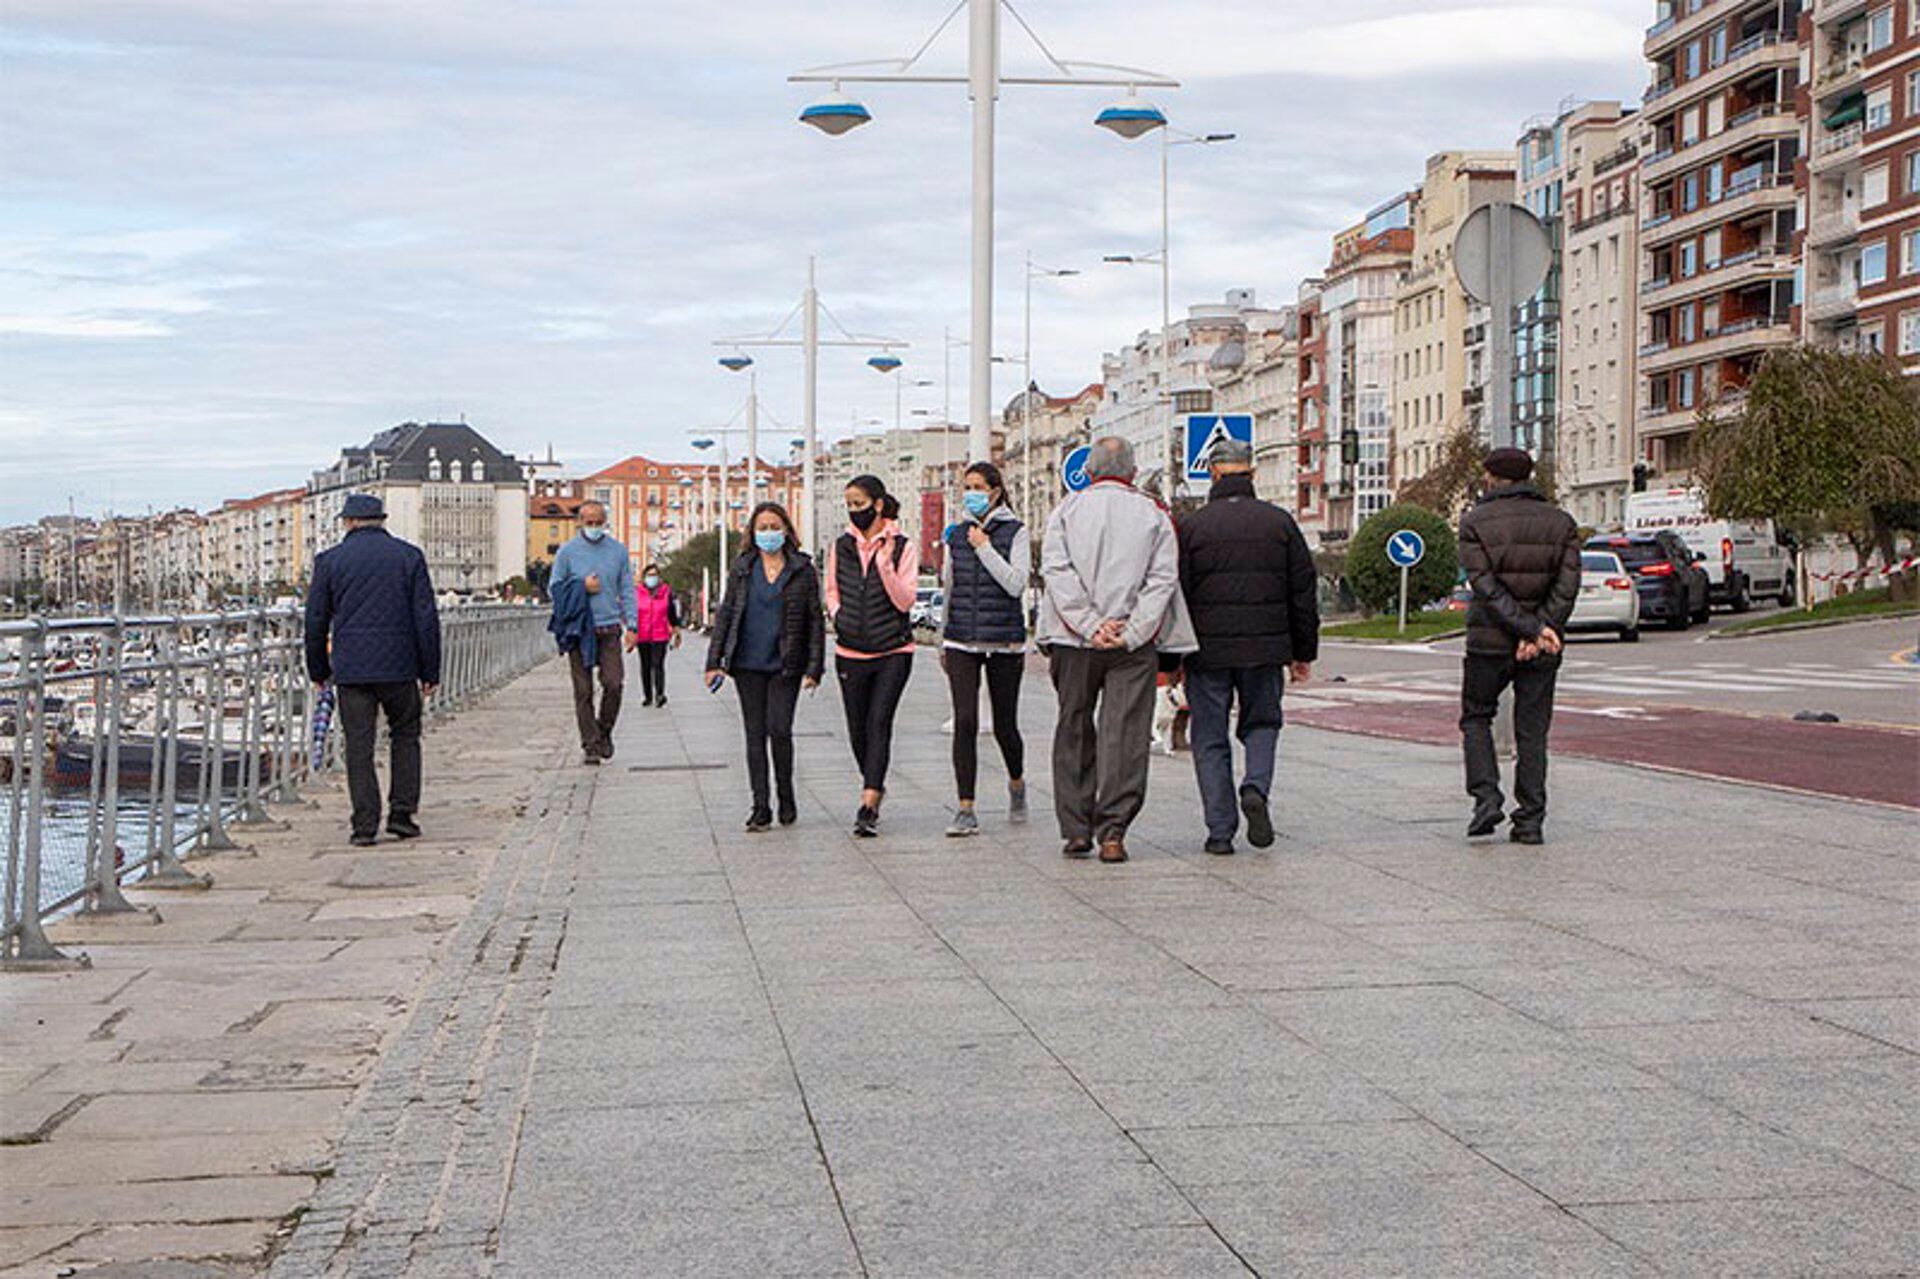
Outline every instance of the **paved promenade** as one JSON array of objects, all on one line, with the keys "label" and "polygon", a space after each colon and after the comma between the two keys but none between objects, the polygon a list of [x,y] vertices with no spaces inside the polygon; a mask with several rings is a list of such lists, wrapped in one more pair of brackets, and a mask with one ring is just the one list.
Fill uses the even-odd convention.
[{"label": "paved promenade", "polygon": [[[215,893],[164,899],[165,925],[119,925],[89,974],[2,977],[10,1147],[0,1147],[0,1242],[21,1273],[356,1275],[1334,1275],[1895,1274],[1920,1272],[1920,862],[1909,813],[1581,761],[1556,762],[1548,847],[1467,846],[1453,750],[1307,729],[1284,736],[1274,849],[1223,860],[1200,855],[1190,762],[1160,759],[1128,866],[1063,862],[1046,810],[1047,689],[1034,678],[1026,702],[1037,820],[1008,829],[991,738],[983,738],[983,837],[949,842],[944,681],[923,659],[904,708],[881,840],[850,839],[854,779],[832,688],[802,702],[802,826],[750,837],[732,694],[708,698],[683,650],[667,710],[628,709],[612,764],[583,770],[567,745],[563,670],[540,670],[433,740],[427,844],[354,857],[337,845],[340,797],[260,841],[258,859],[214,861]],[[168,948],[165,980],[135,974],[140,946]],[[247,1037],[271,1028],[281,1047],[250,1058]],[[251,955],[247,939],[309,948]]]}]

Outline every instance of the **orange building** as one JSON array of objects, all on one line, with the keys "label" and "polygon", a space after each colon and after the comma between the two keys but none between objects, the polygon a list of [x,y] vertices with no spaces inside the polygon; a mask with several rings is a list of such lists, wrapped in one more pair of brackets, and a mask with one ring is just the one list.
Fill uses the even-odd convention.
[{"label": "orange building", "polygon": [[663,462],[637,454],[580,481],[580,499],[599,501],[607,506],[609,528],[628,548],[637,575],[647,562],[667,554],[692,537],[713,528],[724,500],[729,529],[742,529],[751,507],[761,501],[779,501],[797,519],[802,485],[801,468],[759,464],[757,494],[749,501],[745,460],[730,463],[723,499],[717,488],[717,464]]}]

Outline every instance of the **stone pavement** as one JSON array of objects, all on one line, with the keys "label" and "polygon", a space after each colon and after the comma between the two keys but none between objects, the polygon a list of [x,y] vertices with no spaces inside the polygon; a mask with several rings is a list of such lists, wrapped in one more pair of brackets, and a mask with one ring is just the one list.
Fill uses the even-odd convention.
[{"label": "stone pavement", "polygon": [[[1452,750],[1300,729],[1283,740],[1276,848],[1223,860],[1200,855],[1190,763],[1161,759],[1128,866],[1064,862],[1046,819],[1047,689],[1032,678],[1024,715],[1035,772],[1036,822],[1009,829],[990,737],[982,739],[984,836],[948,842],[944,681],[923,658],[902,714],[882,839],[849,838],[855,781],[831,687],[801,707],[802,825],[749,837],[733,698],[706,696],[686,652],[673,658],[673,705],[628,711],[613,765],[583,770],[554,745],[566,716],[563,672],[550,666],[509,691],[472,749],[566,761],[551,775],[492,780],[539,796],[474,875],[478,894],[422,979],[372,1072],[312,1081],[312,1159],[260,1213],[307,1205],[270,1260],[272,1275],[509,1275],[1893,1274],[1920,1271],[1920,863],[1909,814],[1582,761],[1556,763],[1548,847],[1466,846]],[[176,1108],[123,1110],[125,1130],[216,1125],[204,1082]],[[38,1144],[45,1167],[85,1180],[68,1118]],[[126,1016],[166,1016],[132,987]]]}]

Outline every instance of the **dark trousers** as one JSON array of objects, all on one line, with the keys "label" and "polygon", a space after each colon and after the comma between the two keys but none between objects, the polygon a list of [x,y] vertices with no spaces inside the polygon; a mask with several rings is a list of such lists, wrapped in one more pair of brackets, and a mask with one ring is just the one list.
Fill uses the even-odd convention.
[{"label": "dark trousers", "polygon": [[979,729],[979,693],[983,670],[986,678],[994,732],[1010,780],[1024,778],[1024,744],[1017,725],[1018,703],[1025,659],[1021,652],[983,654],[948,648],[942,654],[954,709],[953,759],[959,800],[971,802],[975,797],[977,778],[977,737]]},{"label": "dark trousers", "polygon": [[1282,717],[1282,671],[1278,665],[1229,668],[1190,668],[1184,677],[1190,715],[1189,736],[1208,834],[1214,839],[1231,839],[1240,825],[1232,746],[1229,737],[1229,717],[1237,698],[1238,712],[1234,733],[1243,744],[1246,759],[1243,785],[1253,787],[1263,798],[1270,794]]},{"label": "dark trousers", "polygon": [[1055,646],[1050,653],[1051,675],[1060,706],[1052,753],[1052,775],[1057,820],[1063,839],[1122,836],[1145,804],[1157,669],[1157,649],[1150,644],[1134,651],[1089,649]]},{"label": "dark trousers", "polygon": [[1510,655],[1467,654],[1464,660],[1461,719],[1467,791],[1480,805],[1496,806],[1504,803],[1491,725],[1502,691],[1511,685],[1514,696],[1514,727],[1518,756],[1514,778],[1514,791],[1518,804],[1510,816],[1515,830],[1540,830],[1546,810],[1547,748],[1559,655],[1545,656],[1520,664]]},{"label": "dark trousers", "polygon": [[391,777],[387,808],[390,817],[409,818],[418,810],[422,780],[421,750],[422,694],[418,682],[402,682],[337,686],[337,715],[343,728],[348,789],[352,807],[351,826],[354,835],[372,836],[378,833],[381,815],[381,794],[374,761],[378,716],[384,714],[389,728]]},{"label": "dark trousers", "polygon": [[737,670],[732,673],[742,712],[753,809],[760,812],[770,809],[768,759],[771,752],[773,782],[782,808],[794,808],[793,765],[793,723],[802,680],[776,673]]},{"label": "dark trousers", "polygon": [[840,686],[850,741],[857,766],[861,769],[863,789],[884,791],[889,766],[895,713],[912,671],[913,654],[895,653],[877,657],[856,659],[836,657],[836,673]]},{"label": "dark trousers", "polygon": [[637,649],[643,700],[650,703],[657,697],[664,698],[666,693],[666,678],[665,667],[669,641],[642,641]]},{"label": "dark trousers", "polygon": [[568,658],[578,727],[583,750],[595,751],[603,741],[610,740],[622,703],[624,683],[621,627],[596,628],[597,648],[595,665],[600,685],[599,707],[596,712],[593,683],[594,673],[583,665],[577,653]]}]

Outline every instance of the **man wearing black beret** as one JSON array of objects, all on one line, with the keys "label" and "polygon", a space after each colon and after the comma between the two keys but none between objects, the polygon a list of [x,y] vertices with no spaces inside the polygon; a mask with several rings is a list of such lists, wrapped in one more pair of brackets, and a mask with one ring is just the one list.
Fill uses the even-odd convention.
[{"label": "man wearing black beret", "polygon": [[1546,801],[1547,743],[1565,626],[1577,598],[1581,577],[1580,541],[1575,521],[1530,483],[1534,461],[1520,448],[1498,448],[1484,457],[1486,490],[1460,522],[1459,553],[1474,596],[1468,611],[1461,717],[1467,789],[1475,804],[1468,837],[1489,836],[1506,818],[1491,724],[1502,692],[1510,685],[1514,691],[1514,729],[1517,748],[1511,840],[1526,845],[1542,844]]}]

